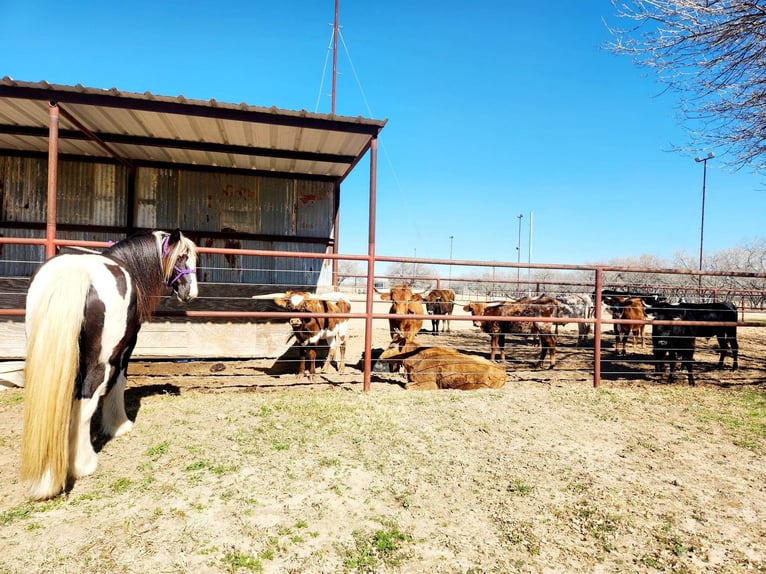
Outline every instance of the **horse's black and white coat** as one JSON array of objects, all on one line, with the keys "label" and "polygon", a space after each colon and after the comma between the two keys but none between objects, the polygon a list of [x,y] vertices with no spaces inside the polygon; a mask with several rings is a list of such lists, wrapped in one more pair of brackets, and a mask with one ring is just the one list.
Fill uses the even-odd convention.
[{"label": "horse's black and white coat", "polygon": [[197,297],[196,266],[196,246],[178,230],[171,234],[159,231],[141,233],[111,246],[101,254],[68,254],[56,256],[43,264],[34,275],[27,294],[26,315],[27,352],[25,368],[25,407],[22,440],[22,477],[30,499],[44,499],[57,495],[66,488],[67,482],[95,472],[98,458],[90,441],[90,421],[97,408],[100,396],[105,396],[102,411],[102,431],[107,436],[119,436],[129,431],[133,424],[126,415],[123,396],[128,362],[135,346],[141,324],[149,319],[164,289],[170,286],[180,301],[187,302]]}]

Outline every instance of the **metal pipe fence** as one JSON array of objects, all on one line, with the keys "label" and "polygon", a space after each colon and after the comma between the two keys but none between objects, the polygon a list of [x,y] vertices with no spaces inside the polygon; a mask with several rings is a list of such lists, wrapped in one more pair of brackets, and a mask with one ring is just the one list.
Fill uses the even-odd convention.
[{"label": "metal pipe fence", "polygon": [[[735,326],[762,328],[766,323],[756,320],[766,301],[766,290],[735,285],[742,279],[766,281],[766,273],[706,271],[578,265],[536,264],[472,260],[452,260],[385,256],[271,251],[265,250],[199,247],[200,254],[237,255],[243,262],[248,257],[319,259],[325,261],[362,263],[372,267],[364,271],[334,274],[333,285],[320,285],[323,290],[337,289],[347,293],[352,302],[365,310],[348,313],[314,313],[306,316],[364,320],[364,358],[373,356],[372,336],[367,330],[372,323],[404,317],[387,311],[388,302],[383,302],[368,285],[371,277],[374,287],[400,283],[428,288],[452,288],[456,293],[456,311],[449,315],[409,313],[405,318],[423,321],[424,326],[418,337],[422,340],[429,335],[427,324],[433,320],[456,322],[462,326],[444,344],[485,356],[490,355],[489,334],[477,332],[475,324],[512,322],[523,327],[529,324],[548,325],[557,332],[556,345],[560,357],[555,368],[574,371],[582,378],[591,378],[594,386],[600,386],[604,372],[613,377],[639,372],[655,360],[646,352],[618,355],[611,339],[613,326],[679,325],[679,321],[633,320],[610,317],[600,295],[605,288],[627,293],[656,294],[690,300],[728,300],[737,302],[739,318]],[[559,299],[568,294],[589,295],[593,301],[593,314],[581,317],[501,317],[473,316],[462,307],[474,301],[514,300],[543,294]],[[277,310],[246,310],[252,298],[240,296],[237,309],[231,309],[233,298],[212,293],[199,299],[206,308],[162,309],[155,314],[159,318],[187,319],[193,322],[212,320],[270,321],[288,319],[289,313]],[[407,267],[400,273],[378,273],[375,265],[388,263],[407,266],[415,272],[421,266],[449,268],[449,280],[432,271],[421,274],[406,275]],[[522,365],[533,363],[538,350],[521,335],[508,333],[515,357],[523,356]],[[245,284],[255,295],[295,288],[309,290],[315,288],[296,281],[291,284]],[[97,249],[107,247],[104,242],[55,240],[57,248],[74,247]],[[46,245],[46,239],[0,238],[0,244]],[[372,359],[360,362],[364,389],[369,390],[373,367]],[[22,306],[3,306],[0,317],[21,317],[25,314]],[[577,326],[588,325],[592,334],[587,345],[582,345]],[[502,274],[519,269],[526,269],[529,279]],[[718,284],[709,287],[696,278],[714,278]],[[708,322],[680,322],[692,326],[721,325]],[[455,268],[467,270],[463,276],[454,276]],[[545,273],[545,278],[532,278],[531,273]],[[519,361],[510,360],[510,367],[519,366]],[[651,348],[645,337],[643,349]],[[386,347],[389,340],[375,342]],[[20,298],[23,293],[5,293]],[[643,281],[630,280],[643,277]]]}]

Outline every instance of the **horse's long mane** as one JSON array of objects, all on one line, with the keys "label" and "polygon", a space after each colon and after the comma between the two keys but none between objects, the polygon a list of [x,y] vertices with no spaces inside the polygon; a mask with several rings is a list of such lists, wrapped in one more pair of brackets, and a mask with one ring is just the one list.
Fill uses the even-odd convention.
[{"label": "horse's long mane", "polygon": [[[132,236],[113,245],[103,252],[103,255],[113,259],[122,265],[128,272],[135,282],[139,320],[142,323],[150,319],[153,312],[158,304],[164,287],[165,271],[162,260],[160,241],[154,232],[142,232]],[[170,267],[172,271],[172,263]]]}]

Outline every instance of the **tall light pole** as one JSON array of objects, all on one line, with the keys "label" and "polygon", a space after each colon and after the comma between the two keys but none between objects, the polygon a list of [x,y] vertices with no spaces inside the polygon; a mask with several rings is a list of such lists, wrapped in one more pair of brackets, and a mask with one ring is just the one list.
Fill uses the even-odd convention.
[{"label": "tall light pole", "polygon": [[527,275],[528,283],[528,295],[532,296],[531,295],[531,260],[532,256],[533,234],[533,211],[530,211],[529,218],[529,230],[528,253],[528,271]]},{"label": "tall light pole", "polygon": [[[706,193],[706,177],[707,161],[715,157],[713,152],[709,152],[706,157],[702,158],[698,157],[695,158],[695,162],[703,162],[703,173],[702,196],[701,221],[700,236],[699,263],[699,271],[701,272],[703,267],[703,252],[704,230],[705,205]],[[699,278],[699,285],[701,288],[702,276],[700,273]]]},{"label": "tall light pole", "polygon": [[[453,243],[454,237],[452,234],[450,237],[450,254],[449,256],[451,262],[453,258]],[[448,280],[448,288],[451,288],[451,276],[452,266],[451,263],[449,267]]]},{"label": "tall light pole", "polygon": [[[518,241],[516,249],[517,249],[517,265],[520,265],[520,261],[521,253],[520,249],[521,245],[521,226],[523,214],[518,214]],[[517,290],[520,280],[520,267],[517,266]]]}]

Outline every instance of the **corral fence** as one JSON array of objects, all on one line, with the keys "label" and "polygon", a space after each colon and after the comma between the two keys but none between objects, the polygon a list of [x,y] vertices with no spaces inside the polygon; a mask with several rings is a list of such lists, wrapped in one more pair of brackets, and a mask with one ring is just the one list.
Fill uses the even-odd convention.
[{"label": "corral fence", "polygon": [[[612,329],[615,324],[656,325],[668,322],[650,320],[636,321],[612,318],[602,303],[602,290],[609,289],[633,294],[658,295],[671,300],[693,302],[732,301],[738,308],[737,327],[765,328],[766,274],[756,273],[582,265],[539,264],[473,260],[433,259],[371,255],[353,255],[200,247],[200,272],[207,264],[205,255],[235,256],[244,264],[248,257],[321,259],[321,266],[331,266],[332,283],[327,285],[309,285],[299,275],[290,283],[237,284],[233,295],[229,285],[201,283],[200,297],[185,308],[163,303],[155,316],[189,323],[222,322],[285,323],[290,315],[275,306],[259,306],[252,296],[291,290],[324,291],[340,290],[352,300],[352,312],[347,314],[316,314],[315,317],[346,317],[364,330],[363,352],[358,364],[363,376],[364,390],[369,390],[375,361],[374,350],[388,345],[388,340],[373,340],[373,325],[400,316],[389,313],[390,302],[383,302],[373,288],[384,289],[397,284],[405,284],[422,291],[438,288],[451,288],[456,294],[455,311],[450,315],[408,315],[409,319],[423,320],[423,328],[418,336],[420,344],[449,346],[479,355],[489,356],[489,335],[478,332],[473,323],[490,320],[502,321],[555,323],[558,332],[556,346],[560,358],[555,369],[570,370],[580,378],[592,379],[593,386],[599,386],[605,373],[610,377],[650,375],[651,371],[651,340],[647,338],[640,352],[635,346],[624,356],[618,355],[613,345]],[[586,294],[593,299],[593,313],[588,316],[567,318],[565,323],[557,317],[479,317],[463,311],[470,302],[496,302],[543,295],[559,297],[569,294]],[[30,272],[24,277],[6,278],[0,298],[0,315],[6,323],[20,322],[24,315],[23,301],[29,277],[42,260],[28,262]],[[529,369],[538,352],[533,341],[509,339],[509,369]],[[76,248],[101,249],[107,246],[104,242],[56,240],[58,250]],[[449,321],[457,327],[448,335],[430,333],[431,320]],[[45,239],[0,238],[0,244],[45,245]],[[577,324],[590,325],[589,343],[580,345]],[[711,323],[694,322],[687,324],[703,326]],[[222,350],[220,359],[230,358]],[[0,360],[15,358],[1,355]]]}]

